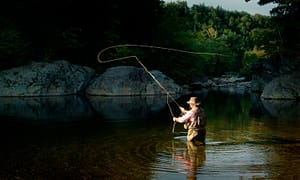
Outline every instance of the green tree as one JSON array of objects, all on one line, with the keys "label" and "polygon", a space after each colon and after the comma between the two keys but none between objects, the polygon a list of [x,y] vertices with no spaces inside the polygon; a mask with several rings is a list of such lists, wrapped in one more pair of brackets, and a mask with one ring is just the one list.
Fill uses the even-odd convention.
[{"label": "green tree", "polygon": [[[11,0],[9,1],[1,1],[0,6],[0,19],[9,19],[19,32],[29,43],[32,50],[33,57],[26,61],[39,60],[49,60],[64,59],[76,63],[93,66],[97,63],[95,57],[99,49],[106,47],[112,44],[131,43],[152,43],[154,30],[160,19],[162,4],[161,0],[150,0],[142,3],[137,0],[130,0],[126,1],[118,0],[91,1],[67,0],[47,0],[43,1],[35,0],[26,1],[18,0]],[[0,26],[4,25],[0,21]],[[5,31],[1,28],[0,31]]]},{"label": "green tree", "polygon": [[0,61],[1,61],[0,65],[0,69],[6,69],[14,66],[18,66],[18,65],[27,63],[27,59],[30,58],[30,47],[29,49],[30,44],[23,38],[21,34],[16,28],[12,27],[2,27],[0,33]]},{"label": "green tree", "polygon": [[[277,56],[288,58],[293,60],[299,67],[300,63],[300,49],[299,51],[300,46],[299,42],[300,38],[299,31],[300,33],[300,26],[298,18],[300,13],[300,0],[261,0],[258,2],[261,6],[270,3],[275,3],[277,6],[270,11],[272,17],[273,23],[272,27],[276,30],[278,42],[273,42],[269,48],[275,45],[280,48],[275,50],[279,53]],[[269,37],[275,37],[273,31]],[[245,1],[251,1],[247,0]]]}]

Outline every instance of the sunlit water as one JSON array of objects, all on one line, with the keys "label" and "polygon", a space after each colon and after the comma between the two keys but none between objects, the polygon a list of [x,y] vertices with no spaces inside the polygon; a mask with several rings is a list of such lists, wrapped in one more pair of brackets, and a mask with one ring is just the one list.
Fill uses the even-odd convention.
[{"label": "sunlit water", "polygon": [[[148,112],[144,108],[136,110],[134,106],[138,105],[136,100],[118,99],[123,102],[112,105],[115,110],[109,111],[109,103],[111,99],[103,104],[93,105],[98,99],[85,103],[82,111],[78,110],[72,111],[57,110],[57,105],[53,105],[51,110],[43,110],[44,114],[40,112],[40,108],[47,108],[47,103],[42,106],[36,106],[30,103],[30,114],[24,112],[28,107],[8,103],[9,99],[5,99],[6,103],[1,105],[0,147],[0,179],[173,179],[300,179],[300,121],[298,111],[289,109],[286,113],[282,112],[276,117],[263,108],[263,103],[255,100],[248,95],[232,95],[216,93],[199,94],[208,117],[206,146],[196,146],[186,142],[186,133],[181,124],[176,124],[175,133],[171,133],[173,124],[169,111],[166,105]],[[179,103],[184,105],[189,96],[178,98]],[[118,108],[125,109],[129,106],[133,108],[119,114]],[[79,104],[66,101],[74,106]],[[152,101],[146,107],[151,108]],[[104,104],[106,112],[102,112]],[[45,114],[52,118],[45,118]],[[134,118],[132,113],[139,117]],[[136,104],[128,104],[132,101]],[[299,107],[298,103],[293,107]],[[9,108],[15,107],[13,111]],[[161,98],[164,103],[165,99]]]}]

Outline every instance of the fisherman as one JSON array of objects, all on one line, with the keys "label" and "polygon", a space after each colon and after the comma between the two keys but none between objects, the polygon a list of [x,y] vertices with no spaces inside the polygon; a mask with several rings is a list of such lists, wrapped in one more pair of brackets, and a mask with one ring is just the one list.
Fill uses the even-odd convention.
[{"label": "fisherman", "polygon": [[190,110],[187,110],[182,107],[180,107],[182,114],[180,117],[173,117],[173,121],[176,122],[181,123],[185,123],[184,126],[185,129],[188,129],[187,140],[188,142],[192,142],[196,144],[200,143],[205,144],[206,128],[205,129],[206,123],[206,115],[203,108],[199,105],[201,104],[198,98],[196,97],[190,97],[190,100],[186,102],[190,105]]}]

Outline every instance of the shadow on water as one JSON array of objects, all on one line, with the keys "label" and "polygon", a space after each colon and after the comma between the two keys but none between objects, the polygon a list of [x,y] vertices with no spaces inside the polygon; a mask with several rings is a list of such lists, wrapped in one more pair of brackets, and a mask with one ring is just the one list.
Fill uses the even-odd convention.
[{"label": "shadow on water", "polygon": [[79,96],[52,96],[48,97],[0,97],[0,116],[4,116],[30,120],[30,121],[37,120],[41,122],[49,120],[52,121],[68,121],[84,119],[93,116],[93,111],[83,97]]},{"label": "shadow on water", "polygon": [[[300,158],[299,154],[300,146],[300,121],[297,112],[298,104],[289,106],[286,114],[281,107],[279,115],[270,112],[270,106],[256,98],[249,95],[240,95],[211,92],[195,94],[199,96],[208,117],[206,146],[193,146],[186,142],[186,132],[181,124],[176,124],[175,134],[172,134],[172,127],[173,123],[167,106],[165,96],[133,97],[80,97],[76,96],[58,97],[0,98],[0,114],[1,118],[0,135],[1,146],[0,153],[0,179],[225,179],[255,178],[278,179],[284,177],[299,178],[300,166]],[[189,96],[184,96],[177,99],[180,105],[185,106]],[[175,114],[179,113],[176,105],[172,104]]]},{"label": "shadow on water", "polygon": [[154,114],[156,114],[166,106],[166,96],[122,96],[118,97],[100,96],[91,96],[87,97],[77,96],[61,96],[39,97],[0,97],[0,116],[16,117],[16,118],[32,120],[67,121],[73,121],[92,118],[98,115],[107,120],[117,120],[144,119]]},{"label": "shadow on water", "polygon": [[105,119],[112,120],[119,120],[124,119],[122,120],[139,119],[146,119],[150,117],[155,114],[159,113],[166,105],[166,96],[122,96],[118,97],[104,96],[89,96],[88,99],[93,109]]},{"label": "shadow on water", "polygon": [[0,139],[2,143],[0,154],[0,179],[45,179],[91,179],[95,178],[106,179],[116,179],[133,178],[142,179],[150,177],[151,171],[149,164],[155,160],[156,150],[156,145],[168,139],[172,138],[169,127],[170,122],[159,124],[157,120],[153,120],[154,115],[165,109],[165,96],[152,96],[142,97],[138,96],[130,97],[89,97],[88,100],[82,97],[74,96],[65,96],[63,97],[53,97],[1,98],[0,105],[1,126],[0,127]]}]

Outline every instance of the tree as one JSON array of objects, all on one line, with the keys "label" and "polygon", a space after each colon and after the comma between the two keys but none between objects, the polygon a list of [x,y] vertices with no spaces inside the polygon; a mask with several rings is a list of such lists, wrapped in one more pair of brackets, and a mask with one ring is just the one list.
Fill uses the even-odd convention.
[{"label": "tree", "polygon": [[[150,44],[153,40],[153,35],[161,16],[162,2],[159,0],[151,0],[143,2],[136,0],[130,0],[126,1],[118,0],[89,1],[71,0],[46,0],[42,1],[36,0],[25,1],[21,0],[12,0],[8,1],[1,1],[0,6],[0,27],[6,27],[6,23],[3,20],[9,21],[15,27],[19,40],[24,39],[30,47],[32,56],[27,58],[26,62],[33,61],[65,59],[73,63],[94,66],[97,62],[95,58],[98,50],[113,44],[132,43]],[[14,42],[3,39],[0,39],[0,44],[10,42],[12,47],[16,42],[16,37]],[[5,34],[7,30],[0,28],[0,34]],[[5,56],[11,61],[15,61],[13,57]],[[16,48],[22,46],[13,46]],[[16,65],[19,63],[11,63]],[[2,53],[6,51],[0,51]],[[0,54],[0,57],[4,56]]]},{"label": "tree", "polygon": [[[264,5],[270,3],[276,3],[277,7],[273,8],[270,13],[271,13],[273,22],[273,26],[277,32],[277,39],[279,39],[279,42],[275,44],[280,44],[279,51],[279,56],[291,59],[294,59],[295,63],[296,64],[300,65],[300,46],[299,42],[300,38],[299,31],[300,33],[300,26],[298,18],[300,14],[300,0],[260,0],[257,4]],[[251,0],[245,0],[247,2]]]}]

